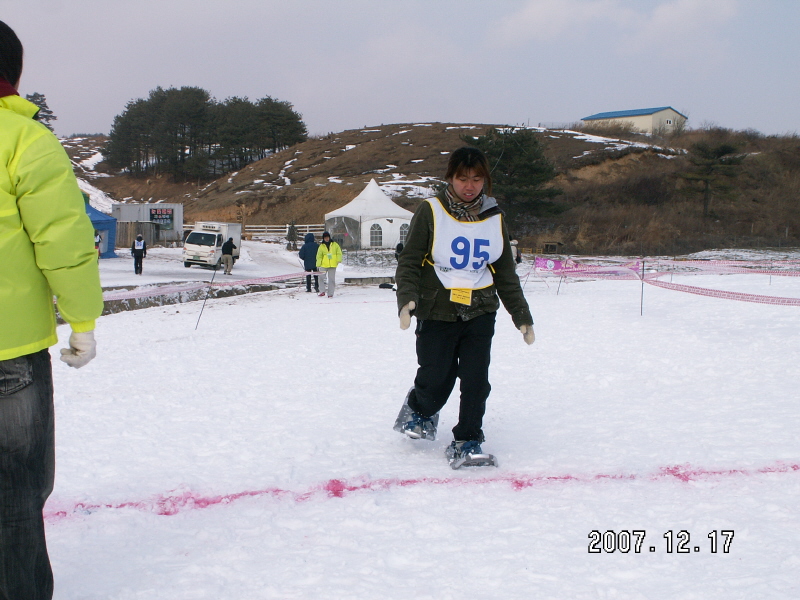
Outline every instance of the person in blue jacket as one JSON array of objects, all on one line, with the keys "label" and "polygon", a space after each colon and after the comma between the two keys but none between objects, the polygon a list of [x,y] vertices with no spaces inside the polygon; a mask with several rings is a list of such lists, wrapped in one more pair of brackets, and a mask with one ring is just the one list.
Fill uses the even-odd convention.
[{"label": "person in blue jacket", "polygon": [[[310,272],[318,272],[316,261],[316,257],[319,244],[316,243],[314,234],[309,232],[304,239],[304,244],[299,251],[299,258],[303,261],[305,271]],[[306,291],[311,293],[311,281],[312,275],[306,275]],[[319,279],[317,275],[313,275],[315,292],[319,293]]]}]

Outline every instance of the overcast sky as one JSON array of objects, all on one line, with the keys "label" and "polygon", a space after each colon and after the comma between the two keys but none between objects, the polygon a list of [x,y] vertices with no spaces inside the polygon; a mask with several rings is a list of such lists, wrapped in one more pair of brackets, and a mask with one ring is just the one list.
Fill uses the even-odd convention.
[{"label": "overcast sky", "polygon": [[511,124],[567,124],[597,112],[670,106],[687,116],[693,129],[711,124],[737,129],[755,129],[767,134],[800,133],[800,0],[137,0],[0,0],[0,18],[16,31],[26,50],[20,94],[43,93],[56,117],[56,134],[107,133],[129,100],[146,97],[154,87],[201,86],[219,101],[235,95],[255,100],[267,96],[293,103],[312,135],[381,124],[436,121]]}]

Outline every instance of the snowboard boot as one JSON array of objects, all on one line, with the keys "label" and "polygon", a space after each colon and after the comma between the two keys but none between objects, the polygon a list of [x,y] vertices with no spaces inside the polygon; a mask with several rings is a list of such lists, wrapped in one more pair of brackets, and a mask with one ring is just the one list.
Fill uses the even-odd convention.
[{"label": "snowboard boot", "polygon": [[414,392],[413,386],[409,391],[406,397],[393,427],[394,430],[404,434],[413,439],[420,439],[435,440],[436,436],[439,416],[437,412],[431,417],[424,417],[413,411],[408,403],[411,396]]},{"label": "snowboard boot", "polygon": [[445,449],[445,454],[452,469],[458,469],[464,466],[498,466],[496,459],[493,455],[483,453],[480,443],[474,440],[464,441],[459,441],[455,440]]}]

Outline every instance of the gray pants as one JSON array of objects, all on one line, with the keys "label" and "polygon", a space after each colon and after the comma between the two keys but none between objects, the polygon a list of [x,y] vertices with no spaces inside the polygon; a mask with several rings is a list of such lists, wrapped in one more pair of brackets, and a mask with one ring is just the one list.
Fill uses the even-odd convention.
[{"label": "gray pants", "polygon": [[335,289],[336,282],[335,281],[336,272],[336,268],[330,268],[322,267],[321,269],[326,275],[323,279],[322,292],[327,294],[328,297],[333,297]]},{"label": "gray pants", "polygon": [[232,255],[227,254],[223,254],[221,258],[224,266],[224,274],[230,274],[232,269],[233,263],[233,259]]},{"label": "gray pants", "polygon": [[53,578],[46,547],[42,510],[46,499],[53,489],[54,475],[54,426],[53,393],[50,357],[48,349],[36,353],[0,362],[0,598],[7,600],[50,600],[53,592]]}]

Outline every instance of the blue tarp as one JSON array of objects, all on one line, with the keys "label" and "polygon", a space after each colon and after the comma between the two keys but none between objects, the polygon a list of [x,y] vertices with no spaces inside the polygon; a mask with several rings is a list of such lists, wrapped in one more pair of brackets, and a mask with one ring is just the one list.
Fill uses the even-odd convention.
[{"label": "blue tarp", "polygon": [[87,215],[89,216],[95,230],[99,232],[101,237],[100,251],[100,258],[115,258],[117,257],[114,251],[116,242],[116,229],[117,219],[109,215],[103,213],[94,208],[87,202],[85,204]]}]

